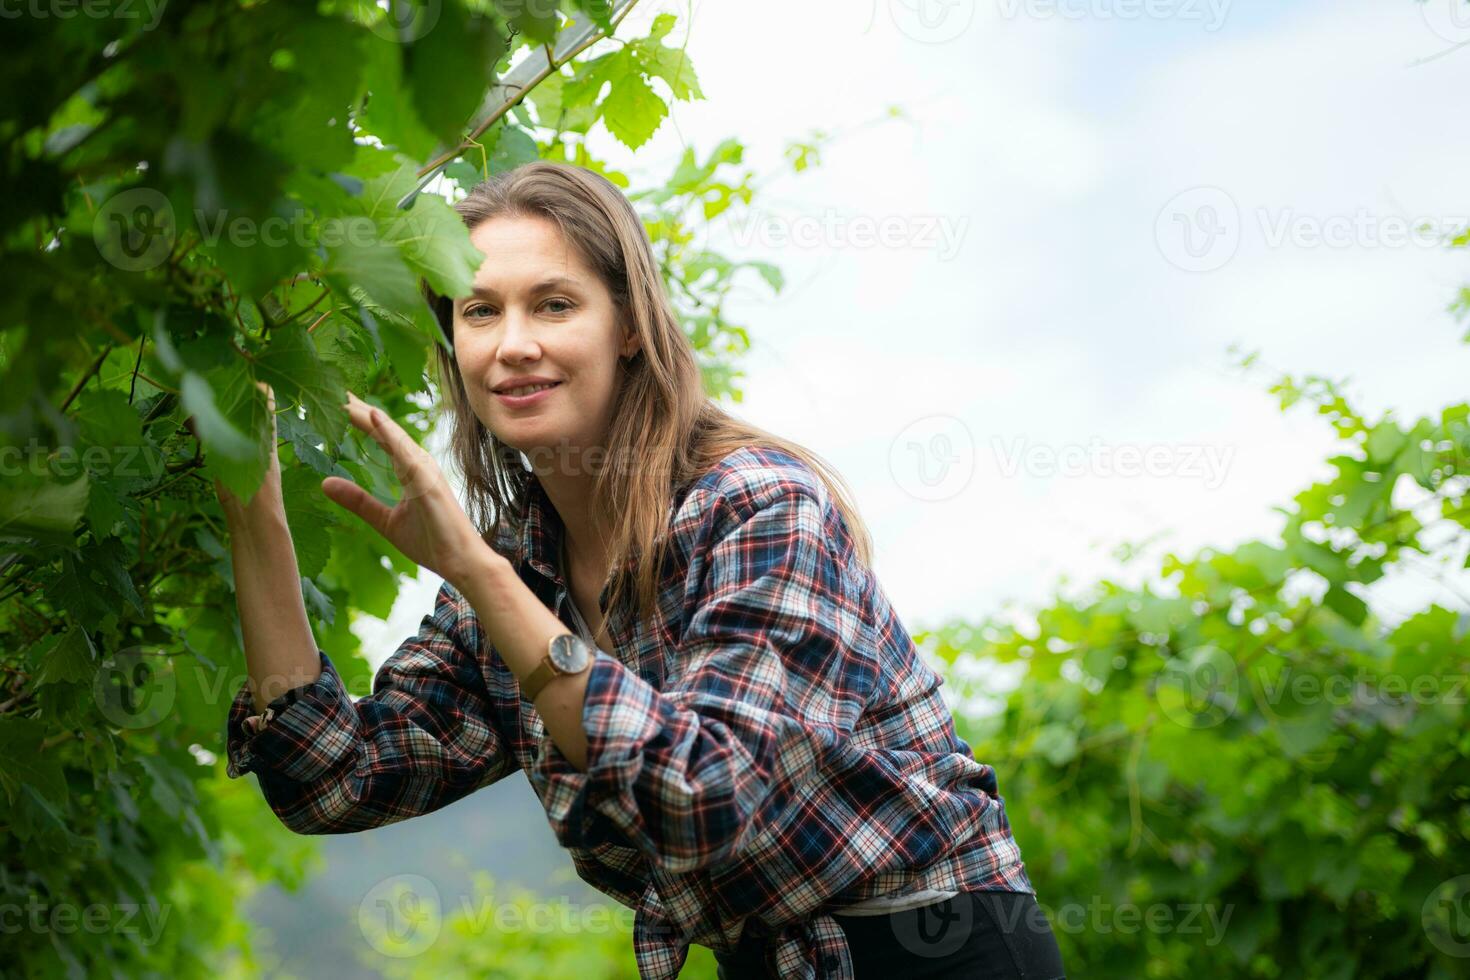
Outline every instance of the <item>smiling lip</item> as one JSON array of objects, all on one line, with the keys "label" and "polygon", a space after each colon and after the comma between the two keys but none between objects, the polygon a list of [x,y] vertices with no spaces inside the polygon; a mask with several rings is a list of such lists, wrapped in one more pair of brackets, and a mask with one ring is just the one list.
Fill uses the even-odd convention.
[{"label": "smiling lip", "polygon": [[505,405],[512,408],[520,408],[535,404],[551,394],[556,388],[560,387],[561,382],[554,382],[552,386],[523,396],[516,396],[495,392],[495,396]]}]

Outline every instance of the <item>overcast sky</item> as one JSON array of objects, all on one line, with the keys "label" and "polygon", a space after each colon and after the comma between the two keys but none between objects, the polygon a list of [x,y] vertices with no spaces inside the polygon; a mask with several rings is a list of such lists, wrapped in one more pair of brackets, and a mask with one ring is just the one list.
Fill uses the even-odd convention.
[{"label": "overcast sky", "polygon": [[[1117,544],[1153,538],[1152,555],[1274,536],[1293,493],[1330,474],[1331,432],[1309,409],[1280,414],[1261,374],[1233,372],[1227,346],[1236,341],[1275,370],[1345,377],[1360,408],[1410,418],[1465,398],[1470,356],[1447,306],[1470,276],[1470,254],[1438,245],[1439,234],[1470,222],[1469,138],[1460,97],[1470,80],[1470,15],[1461,0],[1236,0],[853,0],[678,4],[643,2],[630,17],[631,37],[661,11],[675,12],[707,100],[675,105],[657,135],[634,155],[598,129],[599,150],[643,188],[668,174],[687,145],[702,157],[726,136],[739,137],[763,186],[753,217],[715,223],[711,243],[729,255],[774,261],[787,273],[788,288],[774,299],[753,273],[732,314],[752,335],[745,400],[732,411],[825,455],[847,478],[877,543],[876,572],[908,629],[916,632],[955,617],[1014,614],[1046,599],[1062,575],[1077,587],[1107,576],[1135,580],[1110,554]],[[416,629],[440,582],[408,582],[388,624],[363,621],[357,629],[375,666]],[[1456,597],[1420,576],[1388,581],[1372,598],[1385,616]],[[781,177],[783,145],[819,129],[842,135],[805,174]]]}]

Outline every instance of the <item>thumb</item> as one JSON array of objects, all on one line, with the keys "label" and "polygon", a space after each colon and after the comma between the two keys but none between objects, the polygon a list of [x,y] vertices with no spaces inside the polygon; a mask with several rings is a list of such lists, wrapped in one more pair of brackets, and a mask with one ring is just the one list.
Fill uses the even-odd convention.
[{"label": "thumb", "polygon": [[354,482],[340,477],[332,476],[322,480],[321,488],[324,494],[334,502],[355,514],[380,534],[386,535],[385,531],[391,510]]}]

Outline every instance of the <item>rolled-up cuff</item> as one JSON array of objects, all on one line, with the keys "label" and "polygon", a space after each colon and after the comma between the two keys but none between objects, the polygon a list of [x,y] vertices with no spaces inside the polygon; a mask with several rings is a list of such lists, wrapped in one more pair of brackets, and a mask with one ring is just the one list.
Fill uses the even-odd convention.
[{"label": "rolled-up cuff", "polygon": [[648,724],[657,727],[657,719],[641,718],[636,724],[637,731],[621,731],[640,713],[633,705],[647,705],[657,691],[620,661],[602,650],[596,650],[586,689],[581,723],[588,743],[587,772],[577,770],[546,732],[539,741],[537,756],[529,774],[557,838],[563,847],[587,847],[606,841],[620,830],[597,806],[600,801],[619,798],[628,777],[629,760],[626,752],[619,755],[617,748],[640,744],[649,737]]},{"label": "rolled-up cuff", "polygon": [[281,694],[266,707],[274,714],[263,729],[253,735],[244,722],[256,713],[248,683],[242,684],[229,709],[227,725],[227,777],[238,778],[248,772],[266,770],[302,783],[318,779],[338,766],[353,750],[357,722],[355,709],[340,677],[326,653],[318,649],[322,674],[317,680]]}]

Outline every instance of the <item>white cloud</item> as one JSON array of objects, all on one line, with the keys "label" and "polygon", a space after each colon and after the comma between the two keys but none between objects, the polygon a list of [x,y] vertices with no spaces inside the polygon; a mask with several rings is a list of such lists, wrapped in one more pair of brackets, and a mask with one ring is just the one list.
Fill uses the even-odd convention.
[{"label": "white cloud", "polygon": [[[1408,67],[1446,47],[1410,1],[1230,5],[1219,31],[1183,20],[1004,16],[1001,2],[968,4],[971,21],[952,41],[920,43],[917,0],[834,3],[695,3],[689,51],[708,101],[677,104],[654,140],[634,154],[604,136],[598,148],[643,185],[669,173],[687,142],[702,156],[728,135],[741,139],[758,174],[780,168],[784,144],[818,129],[845,134],[812,171],[771,181],[757,202],[774,216],[946,216],[965,232],[947,261],[932,247],[753,245],[734,254],[777,262],[791,284],[775,301],[753,286],[730,309],[753,335],[746,400],[735,411],[827,455],[846,475],[877,538],[879,576],[906,624],[916,630],[950,616],[1001,615],[1006,599],[1042,600],[1061,574],[1081,582],[1120,572],[1108,553],[1114,544],[1165,532],[1161,546],[1186,551],[1271,534],[1281,517],[1270,510],[1326,471],[1322,460],[1334,448],[1325,423],[1306,411],[1279,414],[1262,380],[1227,372],[1225,346],[1235,339],[1285,370],[1350,376],[1366,407],[1426,410],[1462,397],[1470,352],[1454,341],[1463,331],[1442,311],[1466,276],[1466,254],[1407,248],[1269,246],[1259,226],[1244,225],[1236,257],[1217,271],[1191,274],[1168,264],[1155,238],[1155,220],[1170,197],[1201,184],[1226,189],[1250,222],[1257,208],[1324,221],[1365,208],[1374,216],[1470,214],[1462,163],[1470,154],[1470,133],[1457,125],[1470,59],[1455,55]],[[1231,451],[1223,485],[1183,477],[1001,476],[992,437],[1050,446],[1194,443]],[[942,413],[959,418],[976,445],[975,476],[953,499],[925,503],[904,492],[888,466],[892,438],[916,417]],[[644,24],[662,9],[678,12],[683,34],[685,5],[635,7]],[[920,377],[911,390],[892,389],[892,374]],[[891,103],[912,118],[874,122]],[[416,600],[412,626],[433,596]]]}]

